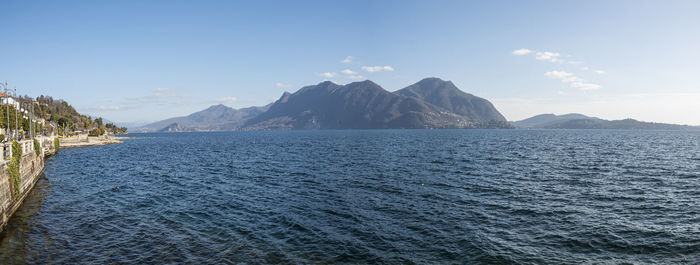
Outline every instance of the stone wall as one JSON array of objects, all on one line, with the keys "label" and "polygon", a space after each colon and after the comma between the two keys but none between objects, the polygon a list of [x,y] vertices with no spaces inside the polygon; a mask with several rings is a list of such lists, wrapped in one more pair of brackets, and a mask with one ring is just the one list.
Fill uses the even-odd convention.
[{"label": "stone wall", "polygon": [[[18,195],[14,197],[13,189],[8,168],[9,159],[3,159],[10,156],[0,157],[0,223],[0,231],[4,228],[8,220],[21,204],[24,199],[34,186],[44,168],[44,160],[46,156],[54,154],[55,150],[52,137],[41,136],[36,138],[40,143],[42,152],[38,157],[35,153],[32,140],[26,140],[18,142],[22,145],[23,153],[20,165],[20,182]],[[5,143],[4,146],[0,146],[4,154],[11,153],[11,143]]]}]

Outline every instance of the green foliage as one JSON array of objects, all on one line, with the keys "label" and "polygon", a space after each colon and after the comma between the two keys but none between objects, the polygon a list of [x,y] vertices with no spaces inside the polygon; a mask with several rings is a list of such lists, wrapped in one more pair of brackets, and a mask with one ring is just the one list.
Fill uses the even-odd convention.
[{"label": "green foliage", "polygon": [[19,142],[13,140],[12,143],[12,151],[13,157],[16,157],[21,158],[22,154],[22,149],[20,144],[19,143]]},{"label": "green foliage", "polygon": [[12,158],[8,164],[8,168],[10,180],[13,188],[14,197],[18,197],[20,186],[20,166],[22,155],[22,149],[19,143],[13,140],[12,143]]},{"label": "green foliage", "polygon": [[95,129],[90,130],[88,134],[88,136],[98,136],[102,133],[101,132],[99,128],[95,128]]},{"label": "green foliage", "polygon": [[56,121],[59,126],[64,127],[70,127],[72,123],[71,121],[66,118],[61,117]]},{"label": "green foliage", "polygon": [[99,128],[100,134],[100,135],[104,135],[105,134],[105,130],[103,128]]},{"label": "green foliage", "polygon": [[104,125],[106,129],[113,134],[126,134],[127,130],[127,128],[125,127],[118,127],[112,123],[108,123]]},{"label": "green foliage", "polygon": [[34,139],[33,142],[34,146],[34,150],[37,157],[39,157],[41,154],[41,149],[39,141],[36,139]]},{"label": "green foliage", "polygon": [[58,137],[54,138],[54,143],[55,151],[59,151],[58,150],[60,146],[60,142],[58,138],[56,138]]},{"label": "green foliage", "polygon": [[30,130],[30,123],[32,123],[28,120],[30,119],[24,119],[23,117],[22,122],[22,128],[25,132],[29,132]]},{"label": "green foliage", "polygon": [[4,128],[8,128],[8,112],[9,114],[9,128],[14,129],[16,121],[21,121],[21,119],[16,119],[15,114],[16,116],[17,112],[13,105],[2,104],[4,105],[0,105],[0,127]]},{"label": "green foliage", "polygon": [[15,109],[13,105],[0,105],[0,128],[8,128],[8,118],[9,120],[9,126],[13,131],[16,126],[16,122],[18,122],[17,128],[26,132],[30,132],[31,123],[29,118],[24,118],[25,115]]},{"label": "green foliage", "polygon": [[5,135],[4,134],[0,134],[0,142],[4,140],[5,139]]},{"label": "green foliage", "polygon": [[[55,122],[65,127],[70,130],[83,130],[95,127],[96,122],[86,115],[82,115],[76,111],[73,107],[63,100],[54,99],[50,97],[42,95],[34,99],[36,103],[35,104],[34,110],[37,116],[45,119],[49,121]],[[25,100],[33,100],[30,98],[26,98]]]}]

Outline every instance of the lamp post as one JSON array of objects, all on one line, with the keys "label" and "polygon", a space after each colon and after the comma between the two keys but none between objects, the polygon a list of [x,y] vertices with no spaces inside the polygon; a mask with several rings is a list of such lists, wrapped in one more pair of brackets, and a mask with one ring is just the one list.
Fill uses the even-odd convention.
[{"label": "lamp post", "polygon": [[[14,139],[19,139],[19,135],[18,119],[18,113],[20,106],[19,108],[19,104],[17,104],[15,110],[15,126]],[[19,103],[18,99],[17,101],[17,96],[16,87],[14,87],[14,98],[17,103]],[[14,103],[13,105],[15,105]]]},{"label": "lamp post", "polygon": [[[33,119],[32,114],[29,110],[29,108],[31,104],[31,102],[22,102],[21,105],[23,107],[22,111],[23,115],[23,119],[25,116],[28,121],[28,131],[24,133],[31,139],[32,137],[33,139],[33,130],[32,132],[33,124]],[[24,125],[23,128],[24,130]]]},{"label": "lamp post", "polygon": [[[38,121],[33,121],[31,122],[32,128],[32,132],[34,136],[32,137],[36,137],[36,122]],[[31,102],[31,113],[32,119],[36,119],[35,114],[34,107],[34,103],[33,101],[29,101]]]},{"label": "lamp post", "polygon": [[[5,81],[3,89],[4,94],[6,101],[5,99],[6,109],[6,114],[7,120],[6,129],[7,129],[5,133],[7,134],[6,137],[7,138],[2,140],[5,141],[6,141],[9,139],[10,135],[10,127],[9,108],[9,91],[7,81]],[[0,85],[3,85],[1,82]]]}]

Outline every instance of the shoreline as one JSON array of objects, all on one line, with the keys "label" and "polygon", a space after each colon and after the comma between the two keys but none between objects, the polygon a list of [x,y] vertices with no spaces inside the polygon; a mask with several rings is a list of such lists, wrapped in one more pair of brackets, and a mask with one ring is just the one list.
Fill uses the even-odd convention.
[{"label": "shoreline", "polygon": [[97,146],[113,144],[119,143],[123,143],[123,141],[117,140],[117,137],[111,136],[102,136],[90,137],[84,136],[86,137],[70,138],[59,138],[61,148],[87,147],[88,146]]}]

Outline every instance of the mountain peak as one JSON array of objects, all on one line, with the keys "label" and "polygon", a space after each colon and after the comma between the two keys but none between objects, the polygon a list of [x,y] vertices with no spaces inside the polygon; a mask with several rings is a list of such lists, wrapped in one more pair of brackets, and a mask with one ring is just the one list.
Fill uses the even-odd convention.
[{"label": "mountain peak", "polygon": [[411,92],[415,95],[423,95],[433,93],[437,93],[443,91],[440,93],[465,93],[455,86],[451,81],[447,80],[448,81],[435,77],[429,77],[421,80],[414,84],[407,87],[401,90],[406,90]]},{"label": "mountain peak", "polygon": [[351,87],[368,87],[366,86],[382,87],[370,80],[365,80],[363,81],[359,81],[350,83],[344,86]]},{"label": "mountain peak", "polygon": [[424,82],[422,83],[428,82],[432,83],[441,82],[450,82],[449,80],[447,81],[437,77],[427,77],[417,82],[420,83]]},{"label": "mountain peak", "polygon": [[451,81],[447,81],[434,77],[429,77],[407,87],[393,93],[396,93],[405,96],[417,98],[440,107],[453,113],[467,117],[470,121],[488,122],[492,121],[505,122],[505,118],[500,114],[490,102],[482,98],[466,93],[455,86]]},{"label": "mountain peak", "polygon": [[317,86],[324,86],[337,85],[337,84],[331,81],[327,80],[322,82],[321,81],[318,85],[317,83]]}]

